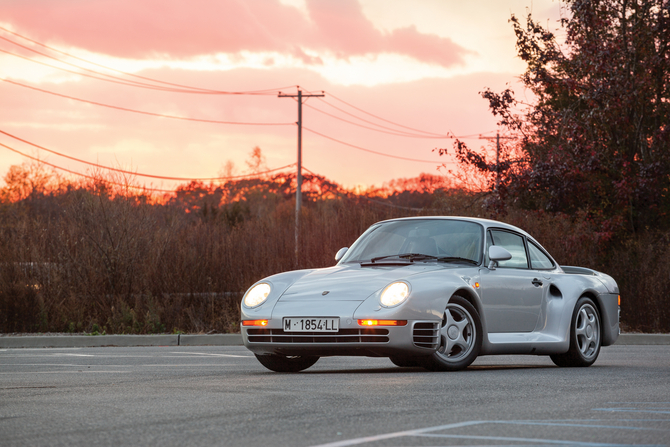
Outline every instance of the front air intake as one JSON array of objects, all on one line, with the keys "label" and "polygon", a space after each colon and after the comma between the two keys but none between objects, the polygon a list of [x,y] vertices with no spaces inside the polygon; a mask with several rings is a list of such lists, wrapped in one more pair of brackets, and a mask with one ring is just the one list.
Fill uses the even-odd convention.
[{"label": "front air intake", "polygon": [[389,343],[388,329],[371,328],[351,329],[341,329],[335,333],[293,332],[286,332],[280,329],[263,329],[249,328],[247,334],[249,343],[266,343],[289,344],[318,344],[341,343]]},{"label": "front air intake", "polygon": [[413,337],[413,342],[415,346],[422,348],[430,349],[434,350],[438,348],[440,344],[440,322],[418,322],[414,324],[412,333]]}]

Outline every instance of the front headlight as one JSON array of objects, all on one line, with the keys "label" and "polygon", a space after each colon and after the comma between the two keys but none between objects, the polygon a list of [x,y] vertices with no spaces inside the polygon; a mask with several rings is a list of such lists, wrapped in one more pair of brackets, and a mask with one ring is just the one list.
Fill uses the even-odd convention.
[{"label": "front headlight", "polygon": [[250,289],[245,295],[243,301],[245,306],[252,308],[258,306],[264,302],[265,302],[271,291],[271,286],[266,283],[260,283]]},{"label": "front headlight", "polygon": [[400,304],[406,300],[409,295],[409,285],[404,282],[396,282],[387,286],[384,290],[381,295],[380,301],[383,306],[387,307],[391,307],[396,306]]}]

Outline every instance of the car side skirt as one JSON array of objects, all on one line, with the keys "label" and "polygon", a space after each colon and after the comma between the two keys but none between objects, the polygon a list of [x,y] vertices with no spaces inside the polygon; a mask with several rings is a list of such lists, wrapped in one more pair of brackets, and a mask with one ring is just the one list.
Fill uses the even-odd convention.
[{"label": "car side skirt", "polygon": [[488,334],[488,339],[482,345],[481,355],[527,354],[532,355],[545,355],[556,354],[566,352],[569,348],[569,339],[562,339],[550,334],[538,332],[525,332],[521,333],[492,333]]}]

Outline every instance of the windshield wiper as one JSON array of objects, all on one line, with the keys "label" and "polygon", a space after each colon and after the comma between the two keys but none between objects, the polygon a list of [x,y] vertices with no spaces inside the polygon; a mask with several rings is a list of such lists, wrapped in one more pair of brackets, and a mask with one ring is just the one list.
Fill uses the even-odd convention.
[{"label": "windshield wiper", "polygon": [[436,256],[417,253],[408,253],[404,254],[394,255],[389,255],[372,258],[369,263],[375,263],[378,261],[390,258],[397,258],[405,260],[405,259],[410,262],[414,262],[415,260],[434,259],[438,259]]},{"label": "windshield wiper", "polygon": [[476,261],[471,259],[459,257],[440,257],[435,259],[440,262],[465,262],[470,263],[475,265],[479,265],[479,262]]},{"label": "windshield wiper", "polygon": [[[392,258],[397,258],[403,261],[394,261],[397,263],[405,264],[415,262],[413,261],[431,260],[435,260],[439,262],[463,262],[475,265],[479,265],[479,262],[471,259],[460,257],[449,257],[451,256],[441,257],[418,253],[405,253],[407,254],[389,255],[381,256],[373,258],[368,262],[361,262],[366,265],[375,264],[380,261]],[[390,262],[385,262],[386,264]]]}]

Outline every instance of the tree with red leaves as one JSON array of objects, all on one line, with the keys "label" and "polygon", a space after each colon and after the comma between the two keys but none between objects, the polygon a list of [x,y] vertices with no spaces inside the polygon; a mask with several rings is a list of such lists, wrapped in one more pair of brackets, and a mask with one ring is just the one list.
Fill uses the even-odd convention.
[{"label": "tree with red leaves", "polygon": [[492,172],[500,171],[501,183],[496,195],[499,205],[513,199],[526,208],[574,213],[582,211],[599,223],[603,229],[633,231],[644,228],[667,228],[670,223],[670,75],[670,0],[563,0],[567,17],[559,22],[565,34],[565,42],[559,43],[554,34],[528,16],[525,25],[513,15],[510,20],[516,33],[518,54],[528,65],[521,79],[523,86],[534,94],[535,102],[517,114],[518,104],[510,88],[499,94],[487,89],[482,95],[489,103],[493,114],[501,118],[499,125],[520,138],[516,146],[503,146],[502,163],[491,163],[459,141],[455,142],[456,155],[460,161],[489,176],[491,191],[494,187]]}]

